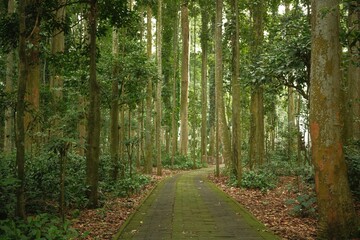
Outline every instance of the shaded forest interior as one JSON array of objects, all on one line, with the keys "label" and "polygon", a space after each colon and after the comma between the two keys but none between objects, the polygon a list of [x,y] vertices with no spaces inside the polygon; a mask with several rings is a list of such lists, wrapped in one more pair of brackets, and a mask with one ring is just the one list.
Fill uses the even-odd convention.
[{"label": "shaded forest interior", "polygon": [[255,0],[79,0],[5,0],[0,2],[0,207],[0,239],[54,239],[85,238],[86,233],[79,233],[72,224],[79,214],[90,209],[100,209],[114,199],[134,196],[159,180],[165,172],[215,166],[215,178],[226,176],[228,186],[244,189],[259,189],[265,193],[273,190],[284,176],[294,180],[295,197],[286,201],[292,208],[291,214],[299,218],[309,217],[317,221],[317,237],[327,239],[349,239],[360,235],[359,216],[354,207],[359,205],[360,185],[360,2],[350,0]]}]

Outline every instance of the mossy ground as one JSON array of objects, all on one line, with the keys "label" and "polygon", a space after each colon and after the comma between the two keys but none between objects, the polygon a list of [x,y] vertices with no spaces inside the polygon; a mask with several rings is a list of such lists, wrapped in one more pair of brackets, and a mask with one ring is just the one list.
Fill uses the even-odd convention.
[{"label": "mossy ground", "polygon": [[165,180],[151,193],[138,210],[124,225],[115,239],[152,239],[156,240],[165,239],[274,239],[279,239],[271,233],[242,207],[212,184],[206,181],[206,176],[210,169],[203,169],[195,171],[184,173]]}]

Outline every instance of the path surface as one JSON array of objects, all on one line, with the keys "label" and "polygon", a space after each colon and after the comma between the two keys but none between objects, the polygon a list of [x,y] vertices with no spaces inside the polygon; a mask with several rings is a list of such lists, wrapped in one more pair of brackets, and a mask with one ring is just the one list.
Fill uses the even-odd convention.
[{"label": "path surface", "polygon": [[204,169],[185,173],[169,178],[160,183],[132,217],[126,222],[115,239],[144,239],[148,240],[193,239],[200,239],[204,240],[213,239],[278,239],[278,238],[271,234],[239,205],[218,189],[213,184],[206,181],[206,175],[212,170],[208,169]]}]

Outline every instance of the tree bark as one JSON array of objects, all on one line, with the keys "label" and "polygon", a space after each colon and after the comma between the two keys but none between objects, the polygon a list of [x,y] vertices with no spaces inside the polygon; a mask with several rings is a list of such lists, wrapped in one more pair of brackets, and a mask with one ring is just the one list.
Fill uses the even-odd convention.
[{"label": "tree bark", "polygon": [[114,27],[112,38],[113,42],[112,43],[113,65],[112,80],[112,88],[111,111],[110,116],[111,114],[110,125],[110,151],[112,162],[112,177],[114,181],[117,180],[119,171],[119,85],[118,78],[119,68],[118,63],[119,49],[118,30]]},{"label": "tree bark", "polygon": [[231,83],[232,87],[232,130],[233,136],[232,140],[233,152],[232,168],[234,173],[237,178],[237,184],[239,187],[241,183],[242,173],[241,145],[241,105],[240,107],[241,99],[241,89],[239,75],[239,19],[238,0],[231,0],[232,17],[231,21],[232,33],[231,41],[232,45],[232,79]]},{"label": "tree bark", "polygon": [[201,16],[202,20],[201,29],[201,41],[202,57],[201,80],[201,89],[202,87],[201,96],[201,103],[202,107],[201,114],[202,118],[201,123],[201,161],[203,164],[207,162],[207,106],[208,108],[207,99],[207,80],[208,74],[207,76],[208,52],[208,47],[209,31],[208,26],[209,18],[206,6],[203,5],[207,4],[201,1]]},{"label": "tree bark", "polygon": [[312,31],[311,68],[310,113],[310,126],[312,145],[312,160],[315,167],[315,182],[317,199],[319,211],[319,230],[318,237],[326,239],[350,239],[352,233],[356,232],[356,219],[353,202],[348,181],[347,169],[344,157],[343,141],[342,137],[343,129],[343,119],[341,113],[341,99],[340,95],[341,87],[340,82],[342,76],[340,70],[341,58],[341,51],[339,39],[339,1],[335,0],[330,0],[320,1],[312,0]]},{"label": "tree bark", "polygon": [[157,39],[157,49],[156,47],[157,53],[157,67],[159,79],[157,83],[156,92],[156,137],[157,161],[157,175],[160,176],[162,175],[161,150],[162,152],[161,139],[161,129],[162,107],[161,95],[162,89],[162,36],[162,0],[158,0],[158,7],[157,24],[156,29],[157,27],[157,35],[156,33]]},{"label": "tree bark", "polygon": [[[148,174],[152,174],[152,168],[153,148],[153,144],[152,131],[153,127],[152,122],[152,83],[151,79],[149,79],[147,84],[146,95],[146,109],[145,132],[145,161],[144,172]],[[152,26],[151,22],[152,16],[152,11],[150,6],[151,5],[147,6],[147,54],[149,59],[151,59],[152,55]]]},{"label": "tree bark", "polygon": [[222,49],[222,20],[223,0],[216,0],[216,11],[215,42],[215,77],[216,105],[218,117],[219,129],[221,134],[220,135],[223,147],[223,156],[226,166],[232,161],[231,140],[230,134],[227,123],[226,118],[224,98],[223,82]]},{"label": "tree bark", "polygon": [[17,110],[16,119],[16,157],[17,177],[20,182],[17,189],[16,195],[17,199],[16,208],[16,216],[20,218],[25,219],[26,215],[25,210],[25,198],[24,194],[25,178],[25,130],[24,126],[25,104],[26,83],[27,79],[27,73],[26,40],[26,14],[25,10],[27,6],[26,1],[19,1],[19,7],[18,11],[19,17],[19,75],[18,84],[17,101],[16,112]]},{"label": "tree bark", "polygon": [[[255,165],[260,167],[264,161],[264,121],[263,98],[263,88],[260,83],[256,83],[252,88],[251,95],[251,106],[250,135],[250,169]],[[251,50],[254,63],[256,60],[256,58],[259,54],[263,39],[263,22],[264,6],[264,2],[265,1],[261,0],[254,3],[253,8],[251,9],[253,17],[253,32],[254,36],[253,45],[251,46]]]},{"label": "tree bark", "polygon": [[[13,152],[13,144],[14,140],[13,136],[14,120],[14,109],[11,107],[7,107],[5,110],[5,115],[4,138],[4,153],[7,154],[11,153],[12,150]],[[6,73],[5,88],[5,92],[9,94],[13,92],[13,88],[14,68],[14,51],[12,50],[7,54],[6,61]],[[13,0],[9,0],[8,3],[8,7],[7,11],[9,16],[15,12],[15,1]]]},{"label": "tree bark", "polygon": [[96,43],[97,21],[97,0],[91,0],[90,3],[89,22],[90,42],[89,56],[90,58],[90,69],[89,88],[90,92],[89,101],[88,130],[86,153],[86,182],[89,187],[88,198],[89,196],[89,207],[94,208],[98,207],[98,191],[99,169],[100,141],[100,126],[101,122],[100,117],[100,87],[97,81],[96,70]]},{"label": "tree bark", "polygon": [[188,126],[188,113],[189,77],[189,25],[188,0],[184,0],[181,9],[181,16],[182,38],[183,43],[182,50],[182,55],[181,78],[181,88],[180,111],[180,148],[181,154],[186,156],[188,153],[188,137],[189,133]]}]

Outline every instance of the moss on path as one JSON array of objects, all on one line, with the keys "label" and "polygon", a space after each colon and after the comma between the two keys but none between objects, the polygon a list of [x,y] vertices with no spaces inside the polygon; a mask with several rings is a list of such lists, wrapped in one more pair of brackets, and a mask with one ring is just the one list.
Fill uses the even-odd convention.
[{"label": "moss on path", "polygon": [[149,240],[188,239],[273,239],[278,239],[275,235],[271,234],[266,228],[253,217],[241,206],[221,191],[214,185],[206,180],[206,175],[212,169],[204,169],[185,173],[172,177],[161,182],[140,207],[136,213],[124,224],[120,231],[114,239],[145,239]]}]

